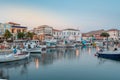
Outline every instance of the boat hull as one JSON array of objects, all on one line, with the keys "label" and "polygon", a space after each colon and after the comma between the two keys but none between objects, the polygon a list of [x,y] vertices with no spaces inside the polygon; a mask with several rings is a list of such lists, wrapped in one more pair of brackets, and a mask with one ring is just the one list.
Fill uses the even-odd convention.
[{"label": "boat hull", "polygon": [[28,54],[18,54],[20,55],[9,54],[8,56],[4,55],[6,56],[1,56],[0,59],[0,63],[9,62],[21,60],[28,58],[30,55],[30,53],[26,53]]},{"label": "boat hull", "polygon": [[105,53],[107,54],[103,53],[105,54],[101,53],[98,52],[97,55],[99,57],[111,59],[120,59],[120,53],[118,54],[119,53],[115,54],[111,54]]},{"label": "boat hull", "polygon": [[75,45],[57,45],[57,48],[75,48]]}]

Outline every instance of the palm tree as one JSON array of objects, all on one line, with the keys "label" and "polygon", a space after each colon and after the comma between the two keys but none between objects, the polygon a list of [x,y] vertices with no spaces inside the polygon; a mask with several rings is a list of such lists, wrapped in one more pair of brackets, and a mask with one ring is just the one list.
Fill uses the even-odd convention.
[{"label": "palm tree", "polygon": [[9,30],[5,30],[5,33],[3,35],[6,39],[7,41],[7,39],[12,37],[12,35],[10,31]]},{"label": "palm tree", "polygon": [[25,36],[24,32],[19,32],[17,35],[18,39],[23,39]]},{"label": "palm tree", "polygon": [[110,36],[109,33],[105,32],[103,32],[103,34],[102,32],[100,36],[102,37],[106,37],[107,39],[107,49],[108,47],[108,37]]}]

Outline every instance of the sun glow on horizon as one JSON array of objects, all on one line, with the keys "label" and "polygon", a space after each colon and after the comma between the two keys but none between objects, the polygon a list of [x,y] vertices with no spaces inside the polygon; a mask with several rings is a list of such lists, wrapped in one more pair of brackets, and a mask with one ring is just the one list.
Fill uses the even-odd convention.
[{"label": "sun glow on horizon", "polygon": [[[36,27],[42,25],[47,25],[51,26],[55,28],[64,28],[64,23],[65,25],[66,23],[66,22],[64,18],[61,17],[63,16],[60,16],[57,14],[50,11],[46,11],[42,9],[37,10],[39,11],[36,10],[28,9],[21,7],[16,7],[12,6],[8,7],[9,6],[5,7],[4,6],[4,11],[3,9],[1,14],[0,12],[0,22],[4,22],[3,23],[11,21],[14,22],[22,24],[20,25],[30,26],[27,28],[32,29],[34,27]],[[61,27],[62,25],[63,27]]]}]

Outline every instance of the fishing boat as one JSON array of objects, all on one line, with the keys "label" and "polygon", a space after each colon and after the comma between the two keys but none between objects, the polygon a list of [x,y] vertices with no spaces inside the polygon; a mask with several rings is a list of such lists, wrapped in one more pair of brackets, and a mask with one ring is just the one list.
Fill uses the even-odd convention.
[{"label": "fishing boat", "polygon": [[53,39],[49,40],[44,40],[45,44],[46,42],[46,47],[49,48],[56,48],[57,40]]},{"label": "fishing boat", "polygon": [[59,48],[75,48],[76,44],[75,45],[72,41],[71,43],[68,39],[68,41],[62,41],[58,43],[56,47]]},{"label": "fishing boat", "polygon": [[106,50],[101,50],[96,53],[96,56],[104,58],[115,59],[120,59],[120,50],[115,49],[114,51],[106,51],[108,50],[104,51]]},{"label": "fishing boat", "polygon": [[23,49],[23,51],[33,53],[41,53],[42,52],[42,48],[37,47],[35,48],[27,48]]},{"label": "fishing boat", "polygon": [[28,58],[30,55],[30,53],[23,52],[22,53],[19,49],[16,54],[12,53],[8,54],[4,54],[0,55],[0,63],[5,62],[9,62],[21,60]]},{"label": "fishing boat", "polygon": [[23,44],[25,47],[25,49],[22,49],[26,52],[35,53],[42,53],[46,51],[46,45],[40,45],[39,41],[37,40],[30,40],[32,41],[28,41]]},{"label": "fishing boat", "polygon": [[57,44],[57,48],[75,48],[76,45],[74,44]]}]

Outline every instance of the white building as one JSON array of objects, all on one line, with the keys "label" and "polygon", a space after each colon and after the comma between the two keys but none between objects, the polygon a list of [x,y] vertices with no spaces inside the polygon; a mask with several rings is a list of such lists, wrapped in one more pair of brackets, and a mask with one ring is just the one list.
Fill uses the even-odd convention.
[{"label": "white building", "polygon": [[8,30],[11,32],[11,25],[6,23],[0,23],[0,40],[4,40],[4,37],[3,35],[7,29]]},{"label": "white building", "polygon": [[62,35],[62,31],[61,30],[53,29],[53,33],[54,39],[61,40]]},{"label": "white building", "polygon": [[106,32],[109,33],[110,37],[109,35],[109,40],[119,40],[119,30],[115,29],[111,29]]},{"label": "white building", "polygon": [[33,32],[39,36],[37,37],[41,40],[48,40],[53,38],[53,28],[47,25],[44,25],[40,26],[36,28],[33,29]]},{"label": "white building", "polygon": [[0,23],[0,35],[3,35],[7,29],[8,30],[11,31],[11,25],[6,23]]},{"label": "white building", "polygon": [[62,34],[61,38],[66,40],[70,40],[81,41],[81,34],[80,30],[74,29],[64,29],[63,31],[62,29]]}]

